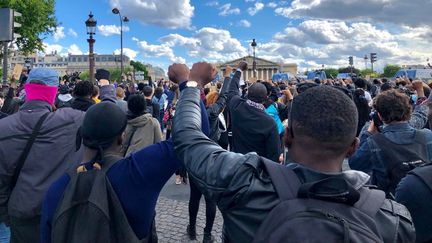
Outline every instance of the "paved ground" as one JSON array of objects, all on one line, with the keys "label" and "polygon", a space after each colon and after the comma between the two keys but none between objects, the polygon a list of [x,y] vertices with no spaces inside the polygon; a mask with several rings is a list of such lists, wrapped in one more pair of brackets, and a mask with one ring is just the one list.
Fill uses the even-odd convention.
[{"label": "paved ground", "polygon": [[[175,176],[173,176],[167,183],[162,191],[157,204],[156,226],[159,239],[159,242],[163,243],[194,242],[192,243],[202,242],[202,236],[205,225],[205,208],[204,199],[202,198],[197,220],[197,241],[190,241],[186,234],[186,229],[189,219],[188,211],[189,189],[189,185],[175,185]],[[221,242],[221,232],[223,221],[220,213],[217,209],[217,213],[212,233],[216,240],[215,242]]]}]

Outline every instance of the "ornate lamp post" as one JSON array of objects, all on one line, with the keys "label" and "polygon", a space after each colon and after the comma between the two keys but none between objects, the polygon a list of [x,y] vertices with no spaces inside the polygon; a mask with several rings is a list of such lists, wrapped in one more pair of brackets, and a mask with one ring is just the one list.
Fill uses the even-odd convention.
[{"label": "ornate lamp post", "polygon": [[254,38],[251,44],[251,45],[253,49],[253,77],[256,78],[256,48],[257,44],[255,40]]},{"label": "ornate lamp post", "polygon": [[118,14],[120,18],[120,31],[121,47],[120,51],[121,61],[121,76],[125,75],[124,74],[123,55],[123,23],[125,23],[129,22],[129,20],[125,15],[123,18],[118,8],[113,8],[112,11],[113,14]]},{"label": "ornate lamp post", "polygon": [[92,12],[90,12],[88,20],[85,21],[86,26],[87,30],[87,34],[89,35],[89,39],[87,39],[87,40],[89,44],[89,70],[90,82],[95,83],[95,73],[94,68],[95,70],[94,54],[93,45],[94,47],[95,40],[93,37],[94,34],[95,36],[97,22],[93,17],[93,16]]}]

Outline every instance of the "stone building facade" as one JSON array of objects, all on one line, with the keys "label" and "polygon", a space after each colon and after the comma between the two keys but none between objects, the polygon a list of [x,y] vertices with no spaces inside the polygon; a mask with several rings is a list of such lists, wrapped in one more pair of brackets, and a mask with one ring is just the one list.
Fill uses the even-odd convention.
[{"label": "stone building facade", "polygon": [[248,70],[243,74],[244,80],[248,81],[265,80],[271,80],[273,75],[273,74],[282,72],[283,73],[289,73],[293,75],[297,75],[297,64],[281,64],[271,61],[256,57],[256,75],[254,78],[253,65],[253,56],[248,56],[237,59],[221,64],[217,65],[218,68],[221,72],[221,76],[226,67],[230,66],[234,68],[242,61],[246,61],[249,65],[248,66]]}]

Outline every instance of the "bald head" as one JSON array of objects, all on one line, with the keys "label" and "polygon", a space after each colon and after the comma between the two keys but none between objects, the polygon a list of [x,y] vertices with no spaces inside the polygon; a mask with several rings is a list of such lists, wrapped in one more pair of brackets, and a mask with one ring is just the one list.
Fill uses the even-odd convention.
[{"label": "bald head", "polygon": [[267,96],[267,90],[265,86],[261,83],[255,83],[249,87],[248,92],[248,96],[247,94],[248,99],[254,102],[258,103],[262,103],[266,100]]}]

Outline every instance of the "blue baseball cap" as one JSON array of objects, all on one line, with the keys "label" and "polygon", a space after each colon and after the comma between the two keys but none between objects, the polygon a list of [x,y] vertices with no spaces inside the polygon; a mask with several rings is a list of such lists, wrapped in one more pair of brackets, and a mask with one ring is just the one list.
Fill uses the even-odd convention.
[{"label": "blue baseball cap", "polygon": [[56,86],[56,88],[59,84],[59,76],[57,72],[57,71],[51,69],[43,68],[35,68],[31,70],[27,79],[27,83],[29,83],[32,81],[40,81],[44,83],[45,85],[50,86]]}]

